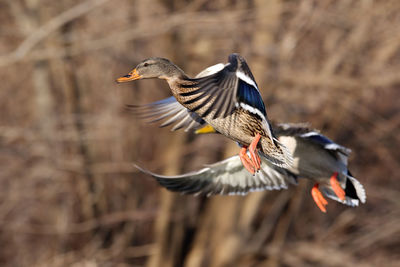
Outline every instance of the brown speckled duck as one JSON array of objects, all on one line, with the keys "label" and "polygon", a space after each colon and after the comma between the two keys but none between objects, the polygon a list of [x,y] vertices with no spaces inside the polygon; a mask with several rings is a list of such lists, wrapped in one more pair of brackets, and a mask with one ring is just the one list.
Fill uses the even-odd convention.
[{"label": "brown speckled duck", "polygon": [[228,64],[217,64],[207,69],[202,73],[202,77],[190,78],[178,67],[166,58],[149,58],[140,63],[127,75],[116,80],[120,82],[126,82],[140,79],[153,78],[165,79],[168,83],[174,98],[185,108],[200,119],[205,121],[220,133],[239,143],[241,147],[239,157],[244,166],[251,174],[255,174],[261,168],[261,161],[259,153],[274,165],[286,168],[291,166],[292,158],[285,146],[281,144],[275,136],[268,120],[264,103],[260,94],[259,89],[249,68],[243,57],[237,54],[230,54]]}]

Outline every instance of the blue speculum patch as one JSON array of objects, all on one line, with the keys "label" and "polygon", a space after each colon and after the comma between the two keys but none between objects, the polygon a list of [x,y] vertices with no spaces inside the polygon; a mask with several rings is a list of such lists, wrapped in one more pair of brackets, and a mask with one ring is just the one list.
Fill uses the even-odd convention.
[{"label": "blue speculum patch", "polygon": [[308,136],[307,138],[312,140],[316,143],[318,143],[322,145],[332,144],[335,143],[326,137],[322,135],[311,135],[313,136]]},{"label": "blue speculum patch", "polygon": [[260,94],[257,89],[243,81],[239,79],[239,85],[237,94],[238,100],[238,101],[249,105],[259,110],[262,114],[266,116],[266,112],[265,108],[264,103]]}]

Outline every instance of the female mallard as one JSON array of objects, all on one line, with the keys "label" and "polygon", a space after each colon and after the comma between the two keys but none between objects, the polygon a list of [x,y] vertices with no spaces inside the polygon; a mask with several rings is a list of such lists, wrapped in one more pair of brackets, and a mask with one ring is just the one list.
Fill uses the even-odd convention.
[{"label": "female mallard", "polygon": [[[178,102],[191,112],[199,117],[220,133],[238,142],[242,147],[239,154],[241,161],[246,169],[253,174],[260,169],[261,162],[258,151],[273,164],[282,167],[289,167],[292,161],[292,157],[285,147],[275,137],[268,120],[264,104],[257,85],[251,72],[245,60],[239,54],[230,54],[228,64],[218,64],[207,70],[206,76],[198,78],[190,78],[178,67],[167,59],[161,58],[150,58],[143,61],[127,75],[117,79],[118,83],[141,79],[152,78],[165,79],[168,83],[173,95]],[[247,155],[248,150],[251,160]]]},{"label": "female mallard", "polygon": [[[274,166],[261,155],[261,171],[252,176],[245,172],[240,163],[239,157],[235,156],[208,166],[198,171],[176,176],[164,176],[152,173],[139,167],[139,169],[156,178],[160,184],[171,190],[187,193],[193,193],[210,195],[215,194],[245,194],[250,191],[280,189],[287,187],[288,182],[296,183],[297,178],[308,178],[314,180],[315,184],[311,191],[312,197],[321,211],[326,212],[327,202],[323,195],[346,205],[355,206],[366,201],[366,195],[363,186],[350,173],[347,166],[347,158],[351,150],[335,143],[314,129],[310,129],[304,124],[279,124],[273,126],[273,130],[281,143],[287,147],[293,156],[293,165],[286,168]],[[186,127],[186,130],[193,130],[197,133],[205,133],[216,132],[214,128],[209,125],[198,116],[178,103],[175,98],[171,97],[163,100],[142,106],[131,106],[136,110],[150,118],[152,122],[168,118],[161,126],[162,127],[175,123],[172,130]]]}]

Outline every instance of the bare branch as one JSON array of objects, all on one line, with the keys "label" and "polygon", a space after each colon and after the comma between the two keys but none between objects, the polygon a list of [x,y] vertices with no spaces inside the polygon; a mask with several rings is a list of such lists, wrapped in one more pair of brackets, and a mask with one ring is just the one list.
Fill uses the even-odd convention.
[{"label": "bare branch", "polygon": [[25,57],[37,44],[49,35],[67,23],[91,11],[95,8],[105,3],[110,0],[88,0],[84,2],[79,4],[78,4],[53,18],[30,34],[11,54],[7,55],[1,57],[0,61],[0,65],[2,65],[1,62],[9,63],[18,61]]}]

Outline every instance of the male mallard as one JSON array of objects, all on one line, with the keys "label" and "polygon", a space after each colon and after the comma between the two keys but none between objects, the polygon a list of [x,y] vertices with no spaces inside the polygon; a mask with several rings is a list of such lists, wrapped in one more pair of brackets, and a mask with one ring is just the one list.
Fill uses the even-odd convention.
[{"label": "male mallard", "polygon": [[[355,206],[366,201],[366,195],[363,186],[350,173],[347,167],[347,159],[351,150],[335,143],[314,129],[310,129],[304,124],[279,124],[273,126],[273,130],[281,143],[287,147],[293,156],[293,165],[286,168],[274,166],[261,155],[261,170],[253,176],[243,170],[238,156],[231,157],[222,161],[209,165],[201,170],[176,176],[162,176],[136,166],[141,170],[157,179],[160,184],[173,191],[211,195],[216,194],[245,194],[252,191],[268,189],[267,190],[286,188],[288,183],[296,183],[297,178],[308,178],[314,180],[315,184],[311,191],[312,197],[321,211],[326,212],[327,201],[322,194],[341,203],[351,206]],[[195,130],[197,134],[215,132],[216,130],[195,114],[178,103],[173,96],[166,99],[142,106],[131,106],[134,110],[139,112],[153,122],[163,119],[167,119],[160,127],[176,123],[171,130],[176,130],[184,127],[188,130]]]},{"label": "male mallard", "polygon": [[[207,69],[204,77],[190,78],[178,67],[167,59],[161,58],[149,58],[140,63],[127,75],[117,79],[118,83],[147,78],[158,78],[166,80],[176,100],[193,114],[211,125],[215,130],[239,143],[242,147],[239,154],[240,159],[246,169],[253,174],[261,168],[261,161],[258,152],[273,164],[282,167],[289,167],[292,161],[292,157],[285,147],[275,137],[268,120],[264,104],[257,85],[251,72],[243,57],[237,54],[230,54],[228,64],[218,64]],[[251,160],[246,152],[250,152]]]}]

